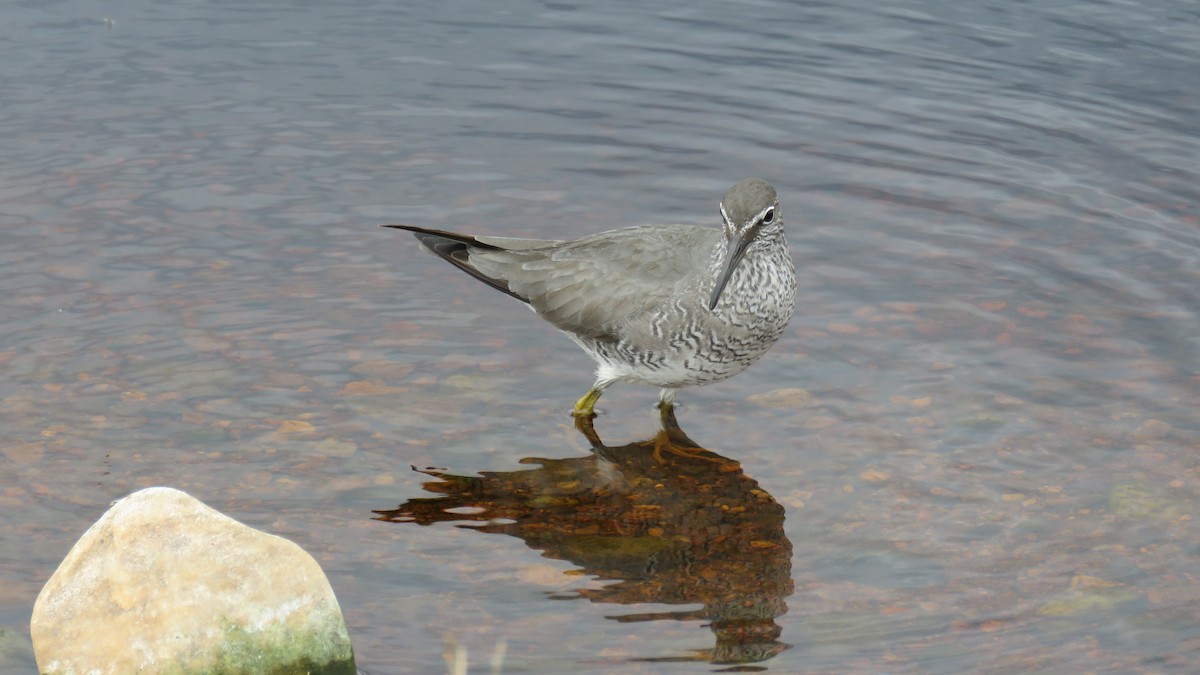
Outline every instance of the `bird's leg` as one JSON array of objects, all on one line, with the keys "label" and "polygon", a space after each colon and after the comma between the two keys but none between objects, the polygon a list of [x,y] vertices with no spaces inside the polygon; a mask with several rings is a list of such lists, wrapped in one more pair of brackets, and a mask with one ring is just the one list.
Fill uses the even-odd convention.
[{"label": "bird's leg", "polygon": [[572,413],[576,417],[595,417],[594,405],[602,395],[603,389],[594,386],[588,393],[578,400]]},{"label": "bird's leg", "polygon": [[686,438],[681,429],[675,415],[675,408],[673,404],[660,401],[657,405],[660,415],[660,420],[663,430],[670,435],[678,435]]},{"label": "bird's leg", "polygon": [[673,427],[678,429],[678,423],[675,417],[675,409],[673,404],[669,403],[665,403],[660,401],[657,406],[660,416],[660,422],[664,430],[669,430]]},{"label": "bird's leg", "polygon": [[673,402],[676,390],[671,388],[662,388],[660,395],[660,400],[657,406],[660,413],[660,418],[665,429],[673,426],[677,428],[679,424],[675,421],[674,412],[674,406]]}]

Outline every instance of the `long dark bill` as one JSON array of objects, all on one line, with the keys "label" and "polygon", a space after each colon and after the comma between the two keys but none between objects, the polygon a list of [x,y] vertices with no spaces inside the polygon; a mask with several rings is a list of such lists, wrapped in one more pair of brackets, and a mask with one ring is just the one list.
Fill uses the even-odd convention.
[{"label": "long dark bill", "polygon": [[748,228],[741,236],[730,241],[725,255],[723,268],[710,296],[709,305],[710,310],[715,309],[721,295],[733,272],[745,253],[749,245],[757,235],[757,228]]}]

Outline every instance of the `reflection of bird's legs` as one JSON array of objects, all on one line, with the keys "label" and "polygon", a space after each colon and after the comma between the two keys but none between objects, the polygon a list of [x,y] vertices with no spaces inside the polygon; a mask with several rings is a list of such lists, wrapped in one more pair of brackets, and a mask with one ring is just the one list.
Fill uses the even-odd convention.
[{"label": "reflection of bird's legs", "polygon": [[577,430],[585,436],[594,449],[603,447],[603,443],[595,430],[593,425],[594,415],[589,416],[579,415],[575,415],[575,426]]}]

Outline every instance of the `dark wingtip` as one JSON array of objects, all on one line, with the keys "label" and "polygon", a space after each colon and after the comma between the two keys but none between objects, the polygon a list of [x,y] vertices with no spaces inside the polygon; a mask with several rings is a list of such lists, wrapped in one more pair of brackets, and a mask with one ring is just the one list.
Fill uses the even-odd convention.
[{"label": "dark wingtip", "polygon": [[480,272],[470,261],[471,249],[501,251],[505,249],[495,245],[479,242],[474,236],[401,224],[385,224],[380,227],[404,230],[412,232],[424,248],[475,278],[504,293],[529,304],[529,299],[510,290],[506,279],[490,277]]}]

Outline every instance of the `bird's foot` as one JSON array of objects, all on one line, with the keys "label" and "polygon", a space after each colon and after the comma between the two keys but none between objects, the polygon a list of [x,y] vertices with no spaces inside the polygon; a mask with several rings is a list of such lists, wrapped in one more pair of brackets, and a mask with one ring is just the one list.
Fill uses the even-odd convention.
[{"label": "bird's foot", "polygon": [[673,440],[665,429],[654,438],[654,447],[651,456],[660,464],[666,464],[667,460],[663,456],[664,451],[680,458],[707,461],[718,465],[721,472],[731,472],[740,470],[741,466],[737,461],[718,456],[703,448],[679,444]]}]

